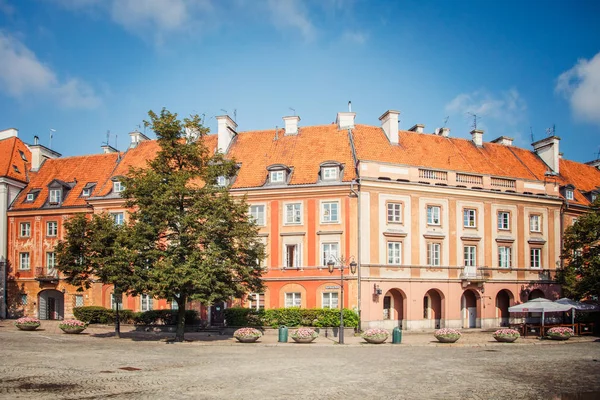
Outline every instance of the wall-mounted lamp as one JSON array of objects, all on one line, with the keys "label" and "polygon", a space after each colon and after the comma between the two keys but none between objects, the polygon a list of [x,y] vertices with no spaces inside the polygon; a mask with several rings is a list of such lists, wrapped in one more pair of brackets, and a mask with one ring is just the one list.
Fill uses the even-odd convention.
[{"label": "wall-mounted lamp", "polygon": [[382,294],[382,290],[379,286],[378,284],[374,284],[374,294],[376,295],[380,295]]}]

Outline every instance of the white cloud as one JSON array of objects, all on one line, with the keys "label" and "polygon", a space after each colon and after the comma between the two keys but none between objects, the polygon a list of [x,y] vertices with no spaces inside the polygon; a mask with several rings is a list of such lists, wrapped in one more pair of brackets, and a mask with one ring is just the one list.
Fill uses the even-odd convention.
[{"label": "white cloud", "polygon": [[16,39],[0,32],[0,57],[3,61],[0,65],[0,87],[10,96],[19,99],[23,99],[27,96],[34,95],[42,95],[50,97],[66,108],[94,108],[102,102],[95,94],[92,88],[84,82],[78,79],[72,79],[65,82],[60,81],[53,70],[48,66],[43,64],[30,49]]},{"label": "white cloud", "polygon": [[307,10],[305,6],[301,1],[295,0],[269,0],[267,4],[273,24],[280,29],[290,29],[299,31],[305,40],[312,40],[316,34],[316,29],[315,27],[309,18]]},{"label": "white cloud", "polygon": [[345,41],[360,45],[364,44],[367,40],[368,38],[368,34],[358,31],[345,31],[342,36],[342,39]]},{"label": "white cloud", "polygon": [[519,92],[513,88],[495,95],[485,90],[480,90],[469,93],[460,94],[448,103],[445,108],[448,113],[453,114],[462,114],[467,118],[473,118],[468,114],[475,114],[483,120],[492,120],[501,121],[510,125],[515,125],[523,120],[527,106],[525,101],[521,98]]},{"label": "white cloud", "polygon": [[598,53],[590,60],[580,59],[575,66],[563,73],[558,77],[555,89],[558,93],[562,94],[569,102],[573,112],[578,119],[595,123],[600,124],[600,53]]}]

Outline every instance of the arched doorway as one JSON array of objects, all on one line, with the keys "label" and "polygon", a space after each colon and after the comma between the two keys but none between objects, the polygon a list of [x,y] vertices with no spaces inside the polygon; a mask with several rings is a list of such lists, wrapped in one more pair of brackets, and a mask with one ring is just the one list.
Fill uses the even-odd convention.
[{"label": "arched doorway", "polygon": [[477,317],[478,313],[477,306],[477,301],[478,297],[473,290],[465,290],[461,298],[461,308],[462,324],[463,328],[477,328]]},{"label": "arched doorway", "polygon": [[510,314],[508,310],[512,299],[512,294],[506,289],[499,291],[496,297],[496,315],[498,322],[498,326],[505,327],[509,326]]},{"label": "arched doorway", "polygon": [[391,329],[395,327],[403,328],[403,320],[405,319],[406,311],[404,308],[406,303],[405,300],[406,296],[400,289],[390,289],[385,295],[383,299],[383,319],[386,328]]},{"label": "arched doorway", "polygon": [[539,298],[545,298],[545,295],[543,291],[539,289],[534,289],[536,290],[531,291],[529,295],[529,300],[531,300]]},{"label": "arched doorway", "polygon": [[38,295],[38,317],[42,320],[60,320],[64,319],[64,294],[56,290],[52,289],[50,290],[43,290]]},{"label": "arched doorway", "polygon": [[443,317],[442,310],[443,312],[442,303],[442,294],[436,289],[430,289],[425,295],[423,299],[423,318],[430,321],[429,328],[439,329],[441,326]]}]

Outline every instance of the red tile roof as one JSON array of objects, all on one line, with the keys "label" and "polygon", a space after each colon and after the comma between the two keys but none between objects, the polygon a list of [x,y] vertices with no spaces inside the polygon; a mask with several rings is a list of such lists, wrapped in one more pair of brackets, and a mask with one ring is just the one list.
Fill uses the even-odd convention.
[{"label": "red tile roof", "polygon": [[575,202],[584,205],[589,205],[590,203],[588,199],[582,194],[596,189],[600,189],[600,170],[592,166],[576,162],[570,160],[560,159],[559,164],[559,170],[563,186],[569,183],[577,187],[574,192],[575,198],[574,197]]},{"label": "red tile roof", "polygon": [[[7,177],[22,182],[28,182],[28,176],[27,172],[30,167],[31,157],[31,153],[25,144],[17,137],[13,137],[1,140],[0,141],[0,177]],[[23,160],[21,154],[22,152],[27,161]]]}]

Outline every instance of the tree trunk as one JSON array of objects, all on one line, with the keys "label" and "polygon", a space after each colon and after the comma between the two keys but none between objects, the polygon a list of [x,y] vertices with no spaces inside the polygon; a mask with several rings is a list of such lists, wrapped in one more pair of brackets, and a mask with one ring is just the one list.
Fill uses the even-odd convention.
[{"label": "tree trunk", "polygon": [[185,321],[186,301],[187,300],[185,295],[180,294],[176,299],[178,305],[178,309],[177,328],[175,340],[177,342],[184,342]]},{"label": "tree trunk", "polygon": [[118,286],[114,285],[113,292],[113,296],[115,297],[116,303],[115,324],[115,335],[117,338],[121,338],[120,325],[119,305],[122,298],[122,294],[118,292],[117,287]]}]

